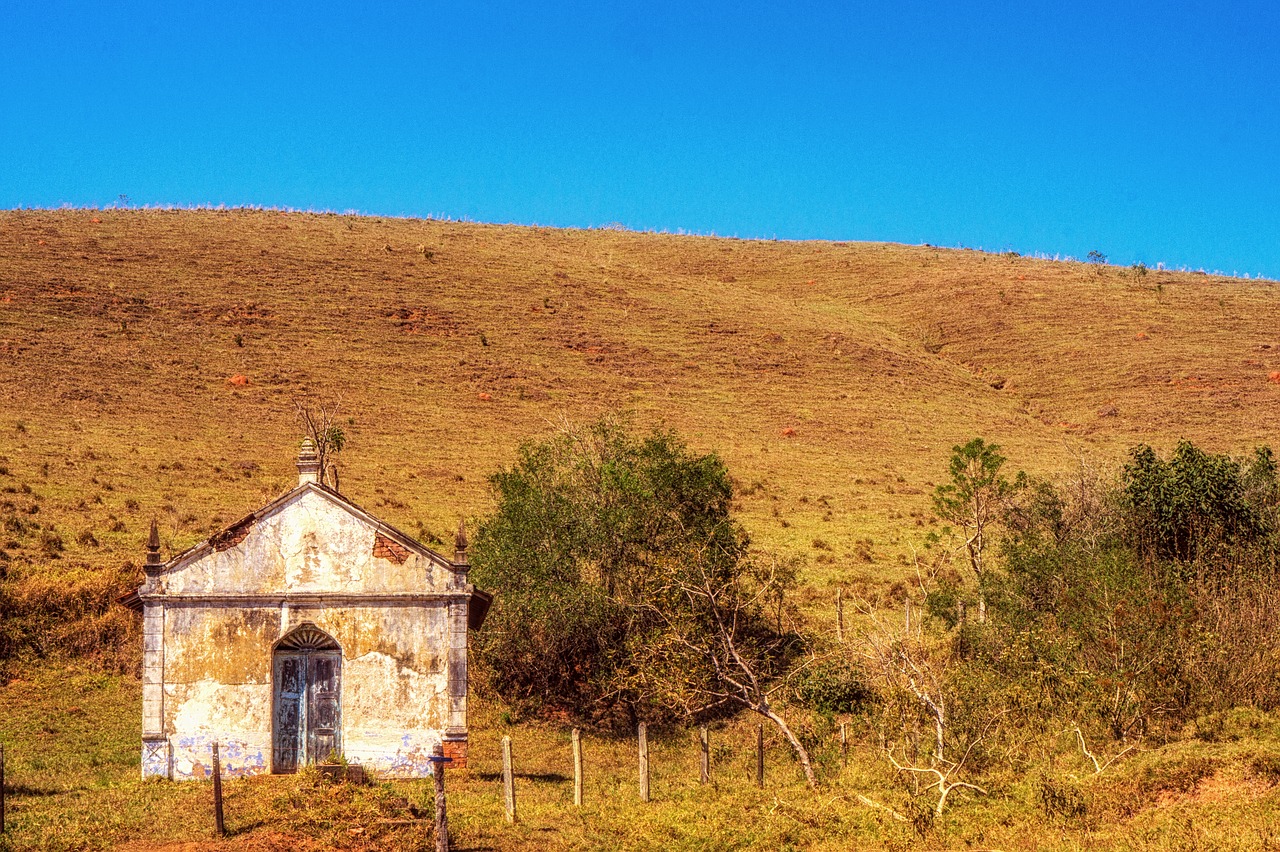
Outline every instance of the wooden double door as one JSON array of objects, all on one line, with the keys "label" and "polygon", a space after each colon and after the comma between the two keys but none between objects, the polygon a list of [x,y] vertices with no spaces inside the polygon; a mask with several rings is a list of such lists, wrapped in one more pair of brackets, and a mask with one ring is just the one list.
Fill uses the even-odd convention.
[{"label": "wooden double door", "polygon": [[341,753],[341,651],[316,649],[282,650],[274,653],[273,773],[295,773],[299,765],[320,762]]}]

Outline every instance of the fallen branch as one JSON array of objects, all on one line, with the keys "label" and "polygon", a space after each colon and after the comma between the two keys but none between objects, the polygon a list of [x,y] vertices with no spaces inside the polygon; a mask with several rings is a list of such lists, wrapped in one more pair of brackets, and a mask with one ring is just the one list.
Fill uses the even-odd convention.
[{"label": "fallen branch", "polygon": [[909,822],[908,818],[901,814],[901,813],[890,807],[875,801],[861,794],[855,794],[859,802],[874,809],[881,810],[887,813],[896,820],[903,822]]}]

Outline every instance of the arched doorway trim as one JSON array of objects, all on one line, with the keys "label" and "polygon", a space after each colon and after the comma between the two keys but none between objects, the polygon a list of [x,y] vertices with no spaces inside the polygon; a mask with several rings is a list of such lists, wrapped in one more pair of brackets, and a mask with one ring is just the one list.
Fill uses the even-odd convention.
[{"label": "arched doorway trim", "polygon": [[311,623],[303,623],[280,639],[273,652],[273,752],[272,771],[276,773],[293,773],[303,764],[320,762],[341,753],[341,649],[335,639]]}]

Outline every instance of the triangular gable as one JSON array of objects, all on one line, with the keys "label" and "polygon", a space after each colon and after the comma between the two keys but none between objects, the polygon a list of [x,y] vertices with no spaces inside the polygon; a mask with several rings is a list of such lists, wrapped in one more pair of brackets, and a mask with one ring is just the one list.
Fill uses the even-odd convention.
[{"label": "triangular gable", "polygon": [[308,481],[167,562],[158,577],[164,594],[285,594],[290,593],[395,594],[418,593],[457,588],[457,582],[465,583],[465,574],[449,560],[362,509],[332,489]]}]

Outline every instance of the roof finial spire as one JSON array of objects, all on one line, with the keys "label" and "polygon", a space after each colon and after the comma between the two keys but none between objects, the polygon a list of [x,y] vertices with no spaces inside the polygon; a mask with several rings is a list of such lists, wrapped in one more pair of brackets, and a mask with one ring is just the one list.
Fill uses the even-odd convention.
[{"label": "roof finial spire", "polygon": [[465,528],[465,519],[461,519],[455,539],[455,552],[454,563],[461,566],[465,566],[469,564],[468,550],[469,544]]},{"label": "roof finial spire", "polygon": [[319,482],[320,462],[319,456],[316,446],[310,436],[302,438],[297,461],[297,467],[299,474],[299,485]]},{"label": "roof finial spire", "polygon": [[158,574],[164,566],[160,552],[161,544],[156,520],[152,518],[147,544],[147,556],[143,571],[149,575]]}]

